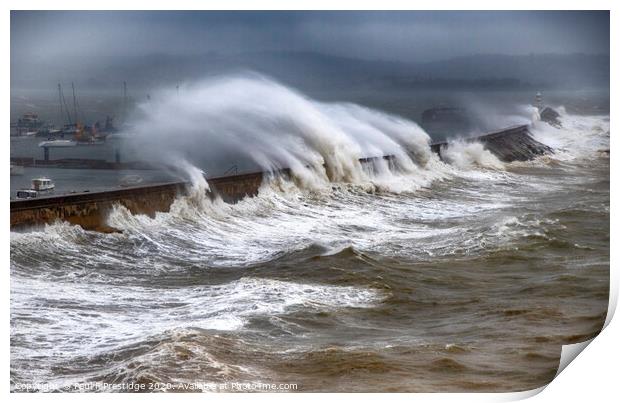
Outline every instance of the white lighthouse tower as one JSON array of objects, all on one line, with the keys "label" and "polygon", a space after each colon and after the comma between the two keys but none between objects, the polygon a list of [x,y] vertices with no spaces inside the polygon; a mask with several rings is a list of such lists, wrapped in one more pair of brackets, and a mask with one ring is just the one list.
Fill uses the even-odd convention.
[{"label": "white lighthouse tower", "polygon": [[544,106],[541,92],[537,92],[537,93],[535,97],[535,102],[534,106],[537,107],[538,111],[540,112],[543,110]]}]

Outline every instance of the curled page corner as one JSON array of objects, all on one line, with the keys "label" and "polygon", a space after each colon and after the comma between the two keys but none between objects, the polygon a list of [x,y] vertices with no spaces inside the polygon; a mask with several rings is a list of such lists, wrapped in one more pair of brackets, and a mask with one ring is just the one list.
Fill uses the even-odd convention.
[{"label": "curled page corner", "polygon": [[[557,371],[553,379],[557,378],[563,371],[579,354],[585,350],[590,343],[598,337],[598,334],[591,339],[578,343],[563,345],[562,347],[559,366]],[[601,333],[609,325],[615,313],[617,302],[617,288],[610,280],[610,295],[609,304],[605,321]],[[543,391],[553,380],[550,383],[535,389],[529,391],[519,392],[514,396],[515,400],[525,399],[533,396]]]},{"label": "curled page corner", "polygon": [[534,389],[517,392],[510,392],[501,394],[501,398],[494,400],[500,402],[512,402],[525,400],[533,397],[537,395],[543,391],[548,385],[548,384],[541,386]]},{"label": "curled page corner", "polygon": [[563,344],[561,353],[559,366],[554,379],[584,350],[596,337],[579,343],[564,345]]},{"label": "curled page corner", "polygon": [[503,397],[498,400],[504,402],[525,400],[537,395],[547,388],[551,382],[557,378],[560,373],[594,340],[594,338],[580,343],[565,345],[563,344],[558,369],[553,379],[549,383],[534,389],[518,392],[506,393]]},{"label": "curled page corner", "polygon": [[[598,336],[598,335],[593,338],[583,342],[567,345],[563,345],[562,348],[559,367],[554,377],[554,379],[589,345],[597,336]],[[609,304],[605,321],[601,333],[609,325],[615,313],[617,302],[617,297],[618,293],[617,286],[613,281],[610,281],[610,289]]]},{"label": "curled page corner", "polygon": [[[554,379],[589,345],[598,335],[590,339],[579,343],[564,345],[563,344],[560,359],[560,363],[557,371],[554,377]],[[614,315],[617,302],[617,293],[613,286],[610,290],[610,300],[607,312],[606,319],[601,332],[609,325]]]},{"label": "curled page corner", "polygon": [[609,303],[606,317],[605,322],[601,331],[605,329],[609,324],[614,316],[618,301],[618,283],[614,277],[613,272],[610,271],[610,282],[609,299]]}]

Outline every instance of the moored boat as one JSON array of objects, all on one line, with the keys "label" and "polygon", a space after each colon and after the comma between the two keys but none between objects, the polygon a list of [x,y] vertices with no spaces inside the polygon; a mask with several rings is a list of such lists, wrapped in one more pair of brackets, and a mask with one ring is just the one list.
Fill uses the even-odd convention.
[{"label": "moored boat", "polygon": [[138,175],[127,175],[120,179],[119,184],[119,186],[124,187],[128,187],[140,185],[143,181],[142,177]]},{"label": "moored boat", "polygon": [[55,187],[55,186],[54,182],[50,179],[45,177],[40,177],[42,178],[38,178],[32,179],[32,189],[41,192],[53,191]]},{"label": "moored boat", "polygon": [[43,141],[39,143],[39,147],[51,147],[49,148],[58,147],[73,147],[77,145],[77,141],[73,140],[66,140],[60,139],[58,140],[49,140]]},{"label": "moored boat", "polygon": [[54,182],[48,178],[43,177],[39,178],[32,179],[32,184],[30,189],[21,189],[17,191],[16,196],[19,199],[27,199],[36,198],[43,195],[47,195],[53,193],[55,188]]}]

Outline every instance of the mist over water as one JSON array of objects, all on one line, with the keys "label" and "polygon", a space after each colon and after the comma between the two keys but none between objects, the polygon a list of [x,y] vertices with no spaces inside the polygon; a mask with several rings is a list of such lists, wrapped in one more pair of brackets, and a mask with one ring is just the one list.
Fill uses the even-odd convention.
[{"label": "mist over water", "polygon": [[[558,129],[538,120],[531,107],[524,106],[507,115],[487,113],[489,123],[529,123],[534,138],[553,147],[555,152],[528,162],[503,163],[476,142],[451,141],[440,157],[431,152],[429,136],[413,121],[355,104],[319,102],[267,78],[252,75],[217,78],[175,90],[155,92],[132,124],[132,136],[144,155],[160,159],[185,172],[195,191],[176,200],[169,211],[150,218],[117,206],[107,223],[123,232],[115,234],[92,233],[64,223],[47,226],[40,232],[11,233],[11,382],[53,382],[68,391],[72,382],[95,381],[120,382],[295,382],[302,391],[513,391],[538,387],[553,379],[562,345],[589,339],[600,330],[607,310],[609,261],[609,130],[609,116],[573,116],[560,108],[563,127]],[[267,172],[290,166],[294,178],[270,177],[256,196],[231,205],[206,196],[202,172],[210,159],[251,162]],[[395,159],[362,164],[358,158],[394,155]]]}]

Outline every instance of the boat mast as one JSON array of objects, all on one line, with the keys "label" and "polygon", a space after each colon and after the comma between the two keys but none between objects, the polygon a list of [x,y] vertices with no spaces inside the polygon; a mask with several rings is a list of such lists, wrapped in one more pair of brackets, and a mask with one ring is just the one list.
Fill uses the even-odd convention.
[{"label": "boat mast", "polygon": [[74,83],[72,81],[71,86],[72,84],[73,103],[74,109],[74,113],[76,125],[77,125],[78,121],[77,108],[77,103],[76,99]]},{"label": "boat mast", "polygon": [[62,100],[61,105],[61,109],[63,104],[64,104],[65,110],[67,114],[68,122],[69,126],[70,125],[72,124],[70,115],[68,107],[66,103],[66,100],[64,96],[64,91],[63,93],[60,83],[59,86],[59,93]]},{"label": "boat mast", "polygon": [[122,115],[123,124],[125,123],[126,117],[127,97],[127,86],[126,81],[123,81],[123,108]]},{"label": "boat mast", "polygon": [[64,118],[63,113],[62,96],[61,89],[61,85],[62,84],[58,83],[58,94],[59,98],[60,116],[60,124],[61,126]]}]

